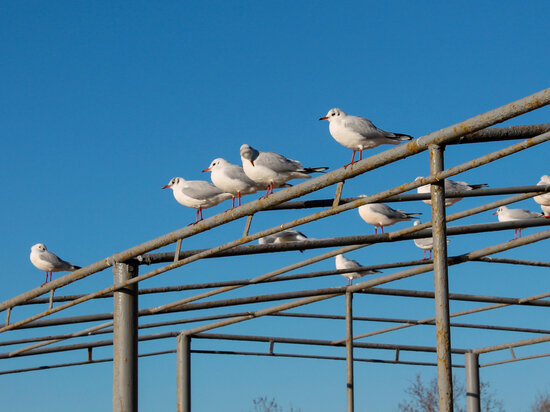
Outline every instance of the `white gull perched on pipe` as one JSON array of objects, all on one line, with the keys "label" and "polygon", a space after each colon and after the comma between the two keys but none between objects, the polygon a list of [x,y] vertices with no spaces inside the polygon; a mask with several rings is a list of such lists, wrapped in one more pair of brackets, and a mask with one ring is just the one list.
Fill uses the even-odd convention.
[{"label": "white gull perched on pipe", "polygon": [[282,186],[289,180],[300,178],[311,178],[310,174],[314,172],[321,172],[328,169],[328,167],[304,168],[300,162],[295,160],[289,159],[279,154],[272,152],[265,152],[257,150],[247,144],[243,144],[240,148],[240,153],[244,171],[249,178],[257,183],[267,187],[266,197],[273,192],[273,188]]},{"label": "white gull perched on pipe", "polygon": [[222,191],[232,194],[232,208],[235,208],[235,196],[238,200],[238,206],[241,206],[241,196],[243,195],[256,193],[259,190],[267,188],[253,181],[245,174],[242,166],[233,164],[222,158],[216,158],[211,163],[209,167],[203,170],[203,172],[210,171],[213,184]]},{"label": "white gull perched on pipe", "polygon": [[[534,197],[533,198],[538,204],[546,206],[550,206],[550,193],[545,193]],[[539,185],[550,185],[550,175],[542,175],[540,181],[536,184]]]},{"label": "white gull perched on pipe", "polygon": [[266,244],[283,244],[291,242],[303,241],[308,239],[306,235],[299,231],[295,229],[290,228],[277,233],[272,234],[258,239],[258,243],[261,245]]},{"label": "white gull perched on pipe", "polygon": [[[538,218],[543,217],[543,213],[533,212],[526,209],[511,209],[505,206],[502,206],[497,209],[498,210],[492,214],[497,216],[499,222],[504,222],[521,220]],[[521,228],[518,228],[513,230],[515,231],[514,239],[521,237]]]},{"label": "white gull perched on pipe", "polygon": [[384,233],[384,226],[389,226],[399,222],[411,220],[415,216],[422,214],[420,213],[409,213],[399,210],[394,209],[382,203],[371,203],[360,206],[358,210],[360,217],[366,222],[375,226],[375,233],[377,233],[377,227],[381,227],[382,233]]},{"label": "white gull perched on pipe", "polygon": [[209,208],[217,205],[223,201],[232,197],[232,194],[224,192],[209,182],[203,181],[188,181],[181,177],[173,177],[167,185],[163,186],[162,189],[171,188],[175,199],[184,206],[197,209],[196,216],[196,223],[203,219],[202,209]]},{"label": "white gull perched on pipe", "polygon": [[[450,191],[459,192],[463,192],[481,188],[489,186],[486,184],[469,184],[465,182],[459,181],[454,181],[449,179],[445,179],[445,192]],[[454,204],[461,200],[461,197],[454,197],[452,198],[445,198],[445,206],[449,206]],[[417,188],[417,193],[430,193],[430,186],[432,185],[427,184]],[[421,201],[431,206],[431,199],[426,199]],[[424,177],[417,177],[415,180],[416,182]]]},{"label": "white gull perched on pipe", "polygon": [[[350,269],[356,269],[363,266],[355,260],[347,258],[341,254],[335,255],[335,266],[337,270]],[[360,278],[368,274],[381,273],[377,270],[373,269],[359,272],[350,272],[340,274],[348,279],[348,286],[352,285],[352,280]]]},{"label": "white gull perched on pipe", "polygon": [[44,244],[40,243],[31,246],[30,260],[34,266],[41,270],[46,272],[46,280],[42,285],[48,283],[48,274],[50,282],[52,279],[52,272],[67,271],[72,271],[82,268],[69,262],[63,260],[48,250]]},{"label": "white gull perched on pipe", "polygon": [[318,120],[329,120],[329,131],[332,136],[337,142],[353,151],[351,162],[345,166],[354,163],[354,158],[357,151],[360,151],[360,160],[362,160],[362,151],[368,149],[376,147],[382,144],[399,144],[403,141],[411,140],[413,137],[406,134],[394,133],[377,128],[371,121],[363,117],[348,115],[343,110],[336,108],[332,108],[326,115]]},{"label": "white gull perched on pipe", "polygon": [[[414,239],[414,243],[416,246],[424,251],[424,256],[423,260],[427,259],[426,255],[426,251],[429,251],[429,256],[430,260],[432,257],[433,243],[433,238],[431,237],[427,237],[429,238],[424,238]],[[422,223],[418,220],[414,221],[414,226],[417,226]],[[449,241],[451,240],[447,239],[447,243],[451,242]]]}]

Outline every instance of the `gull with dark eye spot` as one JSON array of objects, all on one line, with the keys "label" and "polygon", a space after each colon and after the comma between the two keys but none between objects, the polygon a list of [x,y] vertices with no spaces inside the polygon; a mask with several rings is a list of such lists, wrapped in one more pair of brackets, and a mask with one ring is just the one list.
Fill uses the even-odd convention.
[{"label": "gull with dark eye spot", "polygon": [[[543,217],[543,214],[538,212],[533,212],[529,210],[525,209],[511,209],[506,206],[501,206],[492,214],[497,216],[499,222],[504,222],[521,220],[538,218]],[[514,239],[521,238],[521,234],[522,228],[518,228],[513,230],[515,231]]]},{"label": "gull with dark eye spot", "polygon": [[76,266],[69,262],[63,260],[51,252],[47,250],[45,244],[39,243],[31,246],[30,260],[33,265],[39,269],[46,272],[46,279],[42,286],[52,280],[52,272],[67,271],[73,271],[81,268],[80,266]]},{"label": "gull with dark eye spot", "polygon": [[171,188],[175,199],[181,204],[187,207],[197,209],[196,216],[196,220],[193,224],[203,220],[202,209],[209,208],[217,205],[223,201],[232,197],[232,195],[221,190],[209,182],[203,181],[190,181],[180,177],[173,177],[167,185],[163,186],[162,189]]},{"label": "gull with dark eye spot", "polygon": [[411,140],[413,137],[409,135],[400,133],[394,133],[377,128],[369,119],[358,116],[347,115],[344,111],[338,108],[332,108],[326,115],[318,120],[329,120],[329,131],[331,135],[337,142],[353,151],[351,162],[345,165],[345,167],[354,163],[354,158],[357,151],[360,151],[360,160],[362,160],[362,151],[366,149],[371,149],[383,144],[390,144],[397,145],[404,141]]},{"label": "gull with dark eye spot", "polygon": [[239,207],[241,204],[241,196],[243,195],[256,193],[258,190],[265,189],[266,187],[255,182],[249,178],[245,173],[242,166],[236,165],[229,162],[222,158],[217,158],[212,161],[209,167],[203,170],[203,172],[210,171],[213,184],[222,191],[232,194],[232,208],[235,208],[235,198],[237,197]]}]

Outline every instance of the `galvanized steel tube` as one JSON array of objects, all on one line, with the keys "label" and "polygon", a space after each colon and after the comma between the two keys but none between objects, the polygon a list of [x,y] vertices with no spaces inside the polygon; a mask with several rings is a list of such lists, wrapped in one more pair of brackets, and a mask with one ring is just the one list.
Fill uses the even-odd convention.
[{"label": "galvanized steel tube", "polygon": [[[138,302],[137,285],[133,284],[115,292],[113,298],[113,316],[114,320],[113,339],[113,412],[137,412],[138,407]],[[120,284],[138,275],[138,266],[124,263],[118,263],[113,266],[114,285]]]},{"label": "galvanized steel tube", "polygon": [[191,358],[190,353],[191,337],[184,333],[180,333],[177,338],[177,412],[191,412]]},{"label": "galvanized steel tube", "polygon": [[[431,185],[432,220],[434,280],[436,337],[438,372],[439,411],[452,412],[453,408],[452,370],[451,366],[449,304],[447,254],[447,247],[444,179]],[[444,170],[443,159],[444,146],[432,145],[430,149],[430,169],[432,176]]]},{"label": "galvanized steel tube", "polygon": [[466,388],[467,412],[480,412],[480,391],[479,368],[479,355],[472,352],[467,352],[465,355]]}]

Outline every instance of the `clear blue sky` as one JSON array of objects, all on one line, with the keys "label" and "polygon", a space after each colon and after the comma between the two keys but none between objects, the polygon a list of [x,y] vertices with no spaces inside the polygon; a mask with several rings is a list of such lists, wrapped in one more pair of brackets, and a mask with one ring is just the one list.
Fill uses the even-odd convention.
[{"label": "clear blue sky", "polygon": [[[379,2],[107,2],[3,2],[0,13],[2,101],[0,120],[3,200],[1,204],[2,301],[39,285],[45,276],[29,262],[30,246],[41,241],[62,257],[84,266],[194,221],[194,211],[177,204],[170,192],[160,190],[173,176],[209,180],[201,171],[217,156],[238,164],[238,147],[244,143],[300,160],[307,166],[342,167],[352,153],[330,138],[327,123],[316,120],[333,107],[370,118],[381,128],[421,136],[548,87],[550,2],[461,2],[453,4],[399,1]],[[194,355],[193,360],[193,407],[198,411],[250,411],[253,399],[265,395],[304,412],[345,410],[345,366],[344,362]],[[15,411],[107,410],[111,407],[112,367],[110,363],[0,377],[3,409]],[[451,269],[451,292],[508,296],[530,296],[544,291],[547,270],[477,264]],[[393,411],[405,396],[404,389],[419,371],[428,379],[436,369],[363,363],[356,365],[356,406],[358,411]],[[252,277],[320,253],[310,252],[199,263],[145,282],[143,287]],[[508,411],[526,410],[538,392],[548,390],[548,359],[484,368],[481,379],[489,381]],[[541,175],[550,173],[546,144],[495,164],[463,174],[463,180],[497,187],[536,184]],[[140,409],[146,411],[175,410],[175,354],[140,360]],[[343,322],[267,319],[222,329],[216,332],[337,339],[344,335]],[[429,173],[426,154],[363,176],[347,184],[343,196],[373,193]],[[433,302],[363,296],[356,298],[356,315],[425,318],[433,315]],[[549,328],[547,310],[511,308],[456,321]],[[300,228],[308,235],[317,238],[371,233],[372,229],[354,211]],[[365,264],[420,258],[422,253],[410,242],[369,247],[349,255]],[[462,348],[484,346],[534,336],[509,333],[456,330],[452,345]],[[452,239],[448,252],[453,255],[505,241],[512,234],[500,232]],[[226,297],[343,285],[346,281],[338,276],[284,286],[272,285],[236,292]],[[434,345],[434,329],[428,326],[376,337],[369,341]],[[240,236],[241,221],[184,242],[184,248],[206,247]],[[508,144],[491,144],[448,148],[446,162],[449,167]],[[1,370],[86,359],[85,352],[2,362]],[[107,270],[58,293],[87,293],[110,284],[111,272]],[[254,231],[302,216],[298,211],[265,214],[254,221]],[[509,257],[546,260],[548,242],[501,255]],[[83,305],[60,316],[112,311],[109,300]],[[430,274],[386,286],[432,290]],[[193,348],[266,350],[267,346],[199,342]],[[525,124],[549,122],[548,107],[506,123]],[[298,311],[343,313],[343,298]],[[141,352],[175,348],[175,340],[141,344]],[[185,295],[142,298],[141,307],[157,306]],[[423,220],[429,219],[431,209],[420,202],[398,206],[423,213]],[[484,203],[484,199],[471,199],[452,206],[453,212]],[[548,345],[516,350],[517,355],[548,352]],[[392,359],[394,354],[366,351],[358,356]],[[383,324],[357,324],[356,333],[381,328]],[[495,221],[487,212],[463,223]],[[328,352],[313,348],[275,348],[281,351]],[[204,213],[209,217],[228,208],[227,202]],[[332,259],[305,270],[332,269]],[[433,360],[434,356],[401,354],[403,358]],[[26,331],[2,335],[2,340],[29,335]],[[14,320],[32,312],[27,308],[14,310]],[[93,353],[98,358],[112,355],[109,348]],[[539,211],[531,199],[519,206]],[[473,306],[454,302],[451,311]],[[312,197],[330,197],[332,188]],[[47,333],[80,330],[60,327]],[[150,323],[167,317],[141,320]]]}]

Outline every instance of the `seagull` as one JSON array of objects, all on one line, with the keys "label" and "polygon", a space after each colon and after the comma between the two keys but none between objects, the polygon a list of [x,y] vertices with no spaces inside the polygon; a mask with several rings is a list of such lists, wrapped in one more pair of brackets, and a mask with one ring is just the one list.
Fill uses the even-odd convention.
[{"label": "seagull", "polygon": [[[445,192],[463,192],[471,190],[483,188],[489,186],[486,184],[469,184],[465,182],[459,181],[454,181],[449,179],[445,179],[444,188],[445,186]],[[454,197],[452,198],[445,198],[445,205],[446,207],[454,204],[462,199],[461,197]],[[430,193],[430,186],[432,185],[427,184],[417,188],[417,193]],[[425,204],[431,205],[431,199],[422,200]],[[417,181],[423,178],[419,176],[414,180]]]},{"label": "seagull", "polygon": [[260,185],[253,181],[245,174],[242,166],[236,165],[229,162],[222,158],[216,158],[211,163],[209,167],[203,170],[203,172],[211,171],[211,180],[216,187],[225,192],[232,194],[232,208],[235,208],[235,196],[238,200],[238,206],[241,206],[241,196],[243,195],[256,193],[259,189],[265,189],[265,186]]},{"label": "seagull", "polygon": [[[423,249],[424,253],[424,257],[423,260],[426,260],[426,251],[429,251],[429,258],[432,259],[433,241],[433,237],[428,237],[430,238],[426,238],[414,239],[414,243],[418,248]],[[414,227],[422,223],[418,220],[414,222]],[[451,242],[449,241],[451,240],[447,239],[447,243]]]},{"label": "seagull", "polygon": [[357,151],[360,151],[360,160],[362,160],[362,151],[366,149],[374,148],[382,144],[399,144],[403,141],[411,140],[413,137],[405,134],[389,132],[378,128],[369,120],[363,117],[348,115],[340,109],[334,108],[328,111],[326,116],[320,118],[319,120],[329,120],[329,131],[332,136],[337,142],[346,147],[353,150],[352,160],[345,167],[354,163],[354,158]]},{"label": "seagull", "polygon": [[260,245],[265,244],[272,244],[270,243],[279,244],[283,244],[291,242],[302,241],[308,239],[306,235],[296,230],[291,228],[292,229],[287,229],[280,232],[269,235],[258,239],[258,242]]},{"label": "seagull", "polygon": [[[533,197],[533,198],[538,204],[550,207],[550,193],[546,193]],[[537,185],[550,185],[550,175],[543,175]],[[544,212],[544,207],[543,210]]]},{"label": "seagull", "polygon": [[[349,259],[342,255],[343,254],[339,254],[335,256],[335,265],[337,270],[346,269],[356,269],[363,266],[355,260]],[[375,269],[368,270],[359,272],[354,272],[342,273],[341,275],[348,278],[348,286],[352,285],[352,280],[360,278],[368,274],[380,273],[381,272]]]},{"label": "seagull", "polygon": [[308,168],[304,168],[299,161],[289,159],[279,154],[272,152],[265,152],[257,150],[247,144],[243,144],[240,148],[240,153],[244,171],[249,178],[259,184],[267,187],[266,197],[273,192],[274,187],[279,187],[285,184],[288,180],[299,178],[311,178],[310,174],[314,172],[321,172],[328,169],[328,167]]},{"label": "seagull", "polygon": [[223,201],[232,197],[232,194],[224,192],[209,182],[203,181],[188,181],[181,177],[173,177],[167,185],[163,186],[162,189],[171,188],[175,199],[181,204],[188,207],[197,209],[196,216],[196,220],[195,224],[202,220],[203,220],[202,209],[212,207],[217,205]]},{"label": "seagull", "polygon": [[410,220],[415,216],[422,213],[408,213],[401,210],[396,210],[382,203],[371,203],[360,206],[358,209],[359,214],[364,221],[375,226],[375,233],[377,233],[377,227],[381,227],[382,233],[384,233],[384,226],[392,225],[398,222]]},{"label": "seagull", "polygon": [[59,258],[59,257],[47,250],[46,246],[41,243],[31,246],[30,260],[34,266],[41,270],[46,272],[46,279],[42,286],[48,283],[48,274],[50,282],[52,279],[52,272],[67,271],[72,271],[82,268]]},{"label": "seagull", "polygon": [[[499,222],[504,222],[520,220],[530,219],[542,217],[543,215],[542,213],[532,212],[526,209],[510,209],[506,206],[502,206],[497,209],[498,210],[492,214],[497,216]],[[514,239],[521,237],[521,228],[517,228],[515,231]]]},{"label": "seagull", "polygon": [[[414,243],[418,248],[423,249],[424,253],[424,257],[423,260],[426,260],[426,251],[429,251],[430,259],[432,258],[433,242],[433,237],[428,237],[430,238],[426,238],[414,239]],[[414,227],[422,223],[418,220],[414,222]]]}]

